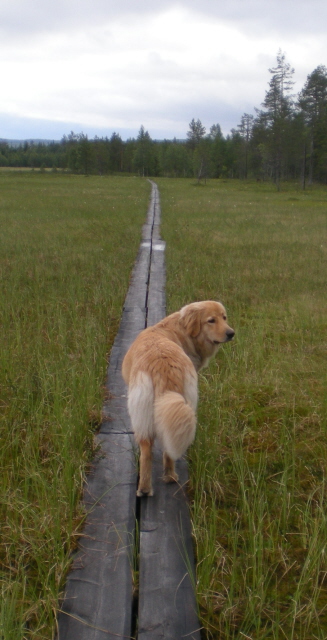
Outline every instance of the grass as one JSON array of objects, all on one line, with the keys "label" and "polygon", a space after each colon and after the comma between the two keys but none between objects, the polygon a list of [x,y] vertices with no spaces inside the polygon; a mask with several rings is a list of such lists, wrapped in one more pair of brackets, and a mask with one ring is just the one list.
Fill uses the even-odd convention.
[{"label": "grass", "polygon": [[0,402],[1,532],[1,576],[0,635],[7,640],[51,638],[58,597],[69,562],[69,554],[83,514],[78,504],[86,466],[93,452],[93,433],[99,424],[108,351],[116,333],[133,263],[136,255],[151,188],[146,181],[130,178],[75,177],[63,174],[0,172],[1,212],[0,264],[1,276],[0,294],[1,332]]},{"label": "grass", "polygon": [[217,358],[200,376],[200,399],[196,442],[190,451],[190,471],[193,528],[197,559],[197,591],[203,627],[203,639],[308,640],[327,638],[327,534],[326,479],[327,444],[326,431],[326,349],[327,345],[326,292],[327,255],[326,232],[327,188],[316,187],[305,192],[290,184],[277,194],[272,185],[241,182],[209,181],[206,187],[194,185],[190,180],[159,180],[163,217],[162,234],[167,243],[167,293],[170,312],[195,299],[219,298],[227,307],[230,324],[236,331],[235,342],[222,348]]},{"label": "grass", "polygon": [[[213,298],[223,300],[236,336],[201,375],[197,439],[189,454],[193,528],[197,559],[197,590],[204,639],[310,640],[327,638],[326,382],[326,187],[301,192],[292,184],[277,194],[273,186],[234,181],[209,181],[206,187],[193,184],[191,180],[158,179],[162,208],[162,234],[167,243],[167,294],[170,312],[195,299]],[[0,172],[1,208],[0,266],[1,270],[0,305],[2,323],[0,369],[1,403],[1,585],[0,628],[5,640],[48,639],[52,636],[58,597],[69,562],[69,553],[84,515],[78,504],[84,473],[93,451],[93,433],[100,419],[107,354],[118,327],[120,315],[147,208],[150,186],[146,181],[130,178],[101,178],[30,172]]]}]

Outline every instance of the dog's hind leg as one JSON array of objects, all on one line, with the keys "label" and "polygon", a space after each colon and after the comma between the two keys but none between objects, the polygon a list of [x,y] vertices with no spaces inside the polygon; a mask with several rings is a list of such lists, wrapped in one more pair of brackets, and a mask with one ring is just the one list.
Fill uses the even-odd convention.
[{"label": "dog's hind leg", "polygon": [[164,471],[163,478],[164,482],[169,483],[178,481],[178,475],[175,470],[175,461],[171,459],[169,455],[165,452],[163,455],[163,465]]},{"label": "dog's hind leg", "polygon": [[154,438],[153,423],[153,384],[149,375],[142,371],[137,374],[134,384],[130,386],[128,396],[128,408],[130,416],[136,444],[140,447],[140,475],[137,496],[141,497],[144,495],[153,495],[151,478],[152,458],[152,447]]},{"label": "dog's hind leg", "polygon": [[150,440],[142,440],[139,442],[140,452],[140,474],[138,487],[137,494],[138,497],[147,496],[153,496],[152,481],[152,450],[153,442]]}]

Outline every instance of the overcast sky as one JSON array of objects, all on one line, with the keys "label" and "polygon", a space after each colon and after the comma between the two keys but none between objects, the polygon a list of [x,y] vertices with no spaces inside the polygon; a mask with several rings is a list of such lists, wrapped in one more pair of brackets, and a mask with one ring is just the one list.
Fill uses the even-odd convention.
[{"label": "overcast sky", "polygon": [[160,0],[11,0],[0,0],[0,74],[1,82],[0,121],[0,138],[37,138],[60,139],[72,130],[76,133],[84,132],[91,138],[96,135],[109,137],[114,130],[124,138],[136,137],[142,123],[153,139],[185,138],[191,118],[199,118],[208,130],[212,124],[219,123],[225,135],[239,123],[243,112],[254,113],[254,107],[259,107],[264,99],[270,76],[268,69],[275,66],[278,49],[285,52],[287,61],[295,68],[295,93],[302,88],[308,75],[320,64],[327,65],[327,0]]}]

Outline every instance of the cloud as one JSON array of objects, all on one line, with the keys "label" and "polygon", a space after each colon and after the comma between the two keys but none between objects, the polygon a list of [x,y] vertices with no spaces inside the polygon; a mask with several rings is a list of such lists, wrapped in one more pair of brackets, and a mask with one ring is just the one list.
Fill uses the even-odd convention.
[{"label": "cloud", "polygon": [[[135,28],[128,28],[125,22],[118,21],[114,24],[89,28],[87,32],[42,34],[24,47],[24,56],[15,43],[7,45],[6,56],[0,62],[0,72],[4,85],[12,88],[3,95],[2,110],[19,116],[25,113],[30,117],[77,121],[101,127],[111,124],[118,126],[139,122],[141,117],[168,123],[174,121],[178,111],[200,109],[199,100],[203,104],[231,105],[241,97],[246,68],[248,74],[246,82],[254,100],[258,93],[259,78],[256,51],[235,28],[212,24],[203,17],[195,23],[189,13],[181,10],[173,10],[157,16],[143,16]],[[241,63],[234,49],[236,40],[247,49]],[[181,24],[184,28],[184,38],[180,38]]]},{"label": "cloud", "polygon": [[327,18],[327,6],[325,0],[311,0],[309,6],[307,0],[299,0],[295,3],[291,0],[271,0],[267,3],[260,0],[230,0],[226,3],[215,0],[162,0],[159,4],[149,0],[93,0],[58,0],[54,1],[46,0],[2,0],[0,8],[0,21],[2,34],[19,35],[40,32],[50,32],[74,28],[98,26],[119,19],[133,20],[164,13],[173,9],[179,9],[203,15],[209,21],[213,19],[237,25],[249,33],[253,32],[286,34],[296,33],[317,34],[325,33],[325,26]]},{"label": "cloud", "polygon": [[119,0],[91,0],[59,0],[55,2],[48,0],[6,0],[2,0],[0,7],[0,28],[3,36],[18,37],[24,35],[29,36],[36,33],[46,33],[98,26],[113,21],[117,18],[123,18],[127,20],[137,17],[157,13],[170,7],[175,3],[168,0],[164,0],[160,8],[151,0]]},{"label": "cloud", "polygon": [[[326,59],[325,34],[311,36],[310,30],[327,13],[327,4],[314,0],[310,7],[301,0],[295,6],[289,1],[271,0],[270,4],[257,0],[230,0],[224,3],[213,0],[193,0],[176,2],[164,0],[158,5],[151,0],[114,0],[75,0],[51,2],[36,0],[2,0],[0,8],[0,73],[4,90],[1,105],[2,112],[19,120],[27,116],[29,125],[38,121],[60,123],[78,127],[86,132],[112,130],[137,132],[141,123],[156,137],[183,137],[191,119],[198,116],[208,128],[214,123],[220,123],[225,134],[237,124],[244,111],[251,112],[262,103],[269,78],[268,68],[274,66],[279,46],[287,55],[287,59],[296,70],[296,91],[301,89],[308,73]],[[319,20],[313,6],[320,11]]]},{"label": "cloud", "polygon": [[327,15],[327,6],[325,0],[311,0],[310,4],[305,0],[271,0],[267,1],[259,0],[228,0],[228,2],[218,2],[214,0],[186,0],[180,4],[185,7],[222,21],[227,21],[235,26],[236,25],[249,34],[274,35],[280,37],[298,33],[305,34],[324,34]]}]

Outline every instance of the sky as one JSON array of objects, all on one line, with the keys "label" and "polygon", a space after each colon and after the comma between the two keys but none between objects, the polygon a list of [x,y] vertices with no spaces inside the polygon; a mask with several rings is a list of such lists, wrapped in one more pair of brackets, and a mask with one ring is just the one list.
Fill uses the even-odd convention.
[{"label": "sky", "polygon": [[159,3],[149,0],[0,0],[0,67],[1,89],[0,112],[0,139],[26,139],[35,138],[59,140],[72,131],[94,137],[111,136],[114,131],[124,139],[137,136],[142,124],[153,139],[185,139],[191,120],[199,118],[209,134],[211,125],[219,123],[225,136],[239,124],[243,113],[252,113],[262,105],[271,75],[268,70],[275,66],[278,50],[282,51],[294,70],[294,94],[302,89],[308,75],[319,65],[327,65],[327,1],[321,0],[163,0]]}]

